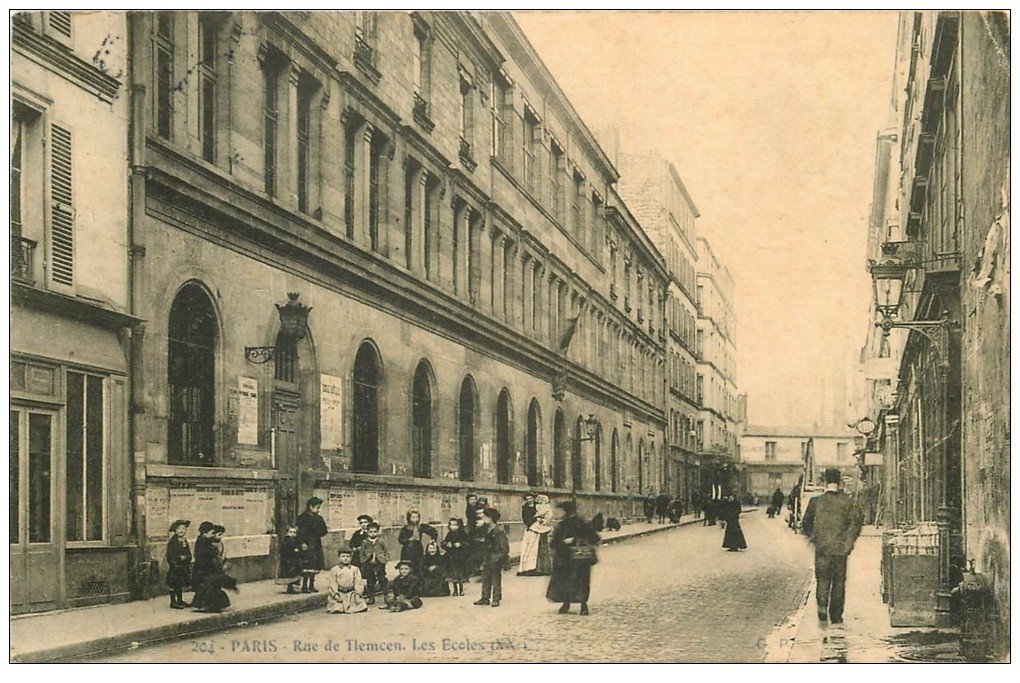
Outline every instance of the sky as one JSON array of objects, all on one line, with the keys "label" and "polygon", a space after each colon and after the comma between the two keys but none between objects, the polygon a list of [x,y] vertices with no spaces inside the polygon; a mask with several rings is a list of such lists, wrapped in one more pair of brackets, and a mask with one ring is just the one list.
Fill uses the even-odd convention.
[{"label": "sky", "polygon": [[732,273],[736,288],[738,388],[749,396],[749,421],[758,424],[797,424],[821,402],[821,379],[843,371],[865,338],[871,288],[864,261],[874,168],[876,133],[889,119],[897,21],[896,12],[514,12],[518,22],[589,129],[618,128],[623,152],[658,154],[674,163],[700,212],[697,227]]}]

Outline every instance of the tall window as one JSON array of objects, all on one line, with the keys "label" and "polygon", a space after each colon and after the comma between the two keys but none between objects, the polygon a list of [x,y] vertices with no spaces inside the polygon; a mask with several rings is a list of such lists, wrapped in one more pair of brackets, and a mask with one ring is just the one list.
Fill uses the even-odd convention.
[{"label": "tall window", "polygon": [[404,182],[404,247],[405,265],[409,270],[412,266],[413,260],[413,234],[414,230],[413,219],[413,208],[416,185],[417,170],[414,165],[409,163],[405,169]]},{"label": "tall window", "polygon": [[584,180],[576,171],[573,176],[573,185],[571,195],[571,228],[576,239],[581,243],[583,247],[587,248],[584,232],[583,218],[584,184]]},{"label": "tall window", "polygon": [[432,390],[429,367],[427,362],[423,361],[418,364],[413,381],[412,398],[412,470],[415,477],[428,478],[432,476],[432,435],[433,431],[432,400]]},{"label": "tall window", "polygon": [[537,486],[541,484],[539,465],[540,414],[540,410],[537,401],[533,399],[529,407],[527,429],[526,458],[526,475],[529,486]]},{"label": "tall window", "polygon": [[462,481],[473,481],[475,476],[475,440],[474,436],[476,419],[476,391],[473,380],[469,375],[462,382],[458,409],[459,421],[459,476]]},{"label": "tall window", "polygon": [[618,458],[619,444],[618,431],[614,429],[611,437],[610,454],[610,483],[612,492],[617,492],[618,484]]},{"label": "tall window", "polygon": [[172,464],[213,465],[214,455],[213,431],[215,412],[215,350],[218,334],[218,328],[212,303],[203,289],[196,284],[187,284],[178,293],[171,308],[169,323],[168,378],[170,401],[168,440],[168,459]]},{"label": "tall window", "polygon": [[104,463],[104,397],[102,377],[74,372],[67,372],[66,442],[66,541],[97,541],[103,539]]},{"label": "tall window", "polygon": [[559,222],[563,223],[564,199],[563,192],[564,154],[563,149],[553,140],[550,144],[550,166],[549,170],[550,196],[551,209],[554,217]]},{"label": "tall window", "polygon": [[165,139],[170,139],[172,135],[172,94],[174,86],[174,13],[169,11],[156,12],[155,21],[156,25],[155,56],[155,109],[156,131],[159,136]]},{"label": "tall window", "polygon": [[351,122],[344,129],[344,208],[346,236],[350,239],[354,239],[355,227],[355,165],[356,137],[358,133],[358,126]]},{"label": "tall window", "polygon": [[296,343],[291,340],[285,338],[283,334],[278,334],[276,341],[276,352],[274,358],[274,379],[278,381],[292,384],[297,382],[298,378],[298,352]]},{"label": "tall window", "polygon": [[423,263],[426,279],[432,279],[433,275],[433,260],[434,216],[434,200],[433,196],[434,190],[434,181],[426,174],[427,178],[423,200],[423,246]]},{"label": "tall window", "polygon": [[278,93],[279,85],[278,72],[267,62],[264,71],[264,161],[265,192],[270,195],[276,195],[277,191],[278,137]]},{"label": "tall window", "polygon": [[529,108],[525,107],[523,126],[522,144],[523,150],[523,161],[522,178],[526,189],[533,194],[536,190],[537,182],[536,155],[539,142],[537,138],[538,134],[538,122],[536,117]]},{"label": "tall window", "polygon": [[508,88],[498,75],[493,78],[490,93],[491,125],[491,140],[492,156],[503,162],[507,162],[506,137],[506,125],[503,110],[505,106]]},{"label": "tall window", "polygon": [[602,200],[597,193],[593,192],[591,198],[592,204],[590,226],[590,244],[589,248],[592,254],[602,263],[603,245],[601,226],[601,212]]},{"label": "tall window", "polygon": [[199,16],[199,47],[198,66],[199,88],[199,131],[203,159],[214,164],[216,160],[217,73],[217,18],[202,12]]},{"label": "tall window", "polygon": [[19,112],[15,112],[12,118],[11,126],[10,191],[9,195],[11,232],[13,236],[18,237],[22,236],[22,203],[23,195],[22,176],[24,169],[24,143],[27,127],[25,119]]},{"label": "tall window", "polygon": [[562,410],[558,409],[555,415],[554,422],[553,447],[554,447],[553,460],[553,484],[555,488],[564,488],[566,479],[565,475],[566,463],[566,456],[565,452],[566,448],[565,419]]},{"label": "tall window", "polygon": [[473,113],[471,92],[472,90],[470,83],[462,77],[460,81],[459,94],[460,92],[459,107],[459,129],[460,139],[470,147],[473,141],[472,126]]},{"label": "tall window", "polygon": [[379,402],[381,378],[381,362],[373,345],[368,341],[361,343],[355,359],[353,375],[354,398],[353,403],[353,441],[352,470],[357,473],[379,473]]},{"label": "tall window", "polygon": [[773,441],[766,441],[764,445],[764,456],[765,460],[769,461],[773,461],[777,459],[777,442]]},{"label": "tall window", "polygon": [[512,416],[511,399],[508,391],[504,388],[499,395],[496,407],[496,439],[497,483],[511,483],[513,471],[512,464]]},{"label": "tall window", "polygon": [[297,184],[298,204],[299,212],[310,213],[309,203],[311,166],[310,159],[311,130],[312,126],[311,115],[314,86],[304,78],[301,78],[301,83],[298,89],[297,108]]},{"label": "tall window", "polygon": [[426,36],[416,25],[414,33],[414,37],[412,53],[412,75],[414,94],[417,98],[423,101],[427,99],[424,91],[426,62]]},{"label": "tall window", "polygon": [[369,172],[369,236],[370,248],[374,251],[380,251],[380,213],[384,199],[383,170],[385,138],[377,131],[373,131],[370,147]]}]

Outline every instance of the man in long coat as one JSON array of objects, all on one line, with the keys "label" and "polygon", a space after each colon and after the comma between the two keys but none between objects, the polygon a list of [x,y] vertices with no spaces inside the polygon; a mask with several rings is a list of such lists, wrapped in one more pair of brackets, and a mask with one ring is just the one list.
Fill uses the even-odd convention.
[{"label": "man in long coat", "polygon": [[828,620],[833,624],[842,623],[845,600],[845,586],[848,556],[852,550],[861,529],[861,515],[857,505],[849,496],[839,490],[841,471],[835,468],[828,468],[824,475],[826,484],[825,493],[810,500],[802,521],[802,528],[815,547],[815,567],[817,614],[820,621]]}]

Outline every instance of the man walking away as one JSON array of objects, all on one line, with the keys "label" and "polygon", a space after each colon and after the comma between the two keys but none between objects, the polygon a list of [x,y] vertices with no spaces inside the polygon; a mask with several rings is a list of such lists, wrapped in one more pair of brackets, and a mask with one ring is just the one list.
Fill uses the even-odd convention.
[{"label": "man walking away", "polygon": [[853,500],[838,489],[842,474],[835,468],[828,468],[823,476],[826,486],[825,493],[810,500],[802,521],[802,529],[815,546],[816,599],[819,620],[823,622],[827,619],[833,624],[843,623],[847,559],[861,530],[861,518],[859,509]]},{"label": "man walking away", "polygon": [[780,487],[777,486],[777,488],[773,494],[771,500],[771,511],[770,518],[780,514],[782,510],[785,497]]}]

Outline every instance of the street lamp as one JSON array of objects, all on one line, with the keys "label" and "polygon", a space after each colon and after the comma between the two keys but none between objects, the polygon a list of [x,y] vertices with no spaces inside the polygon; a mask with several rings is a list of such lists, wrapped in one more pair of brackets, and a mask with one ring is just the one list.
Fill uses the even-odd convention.
[{"label": "street lamp", "polygon": [[288,301],[285,305],[276,304],[280,322],[280,329],[277,344],[273,346],[245,347],[244,351],[246,360],[253,363],[262,364],[273,361],[280,346],[291,346],[305,337],[307,333],[307,319],[311,308],[298,301],[300,294],[296,292],[288,292]]},{"label": "street lamp", "polygon": [[[582,418],[584,425],[584,434],[578,438],[578,449],[579,454],[581,448],[580,443],[595,440],[597,433],[599,424],[599,420],[592,412]],[[571,498],[576,507],[577,480],[578,473],[571,471]]]}]

